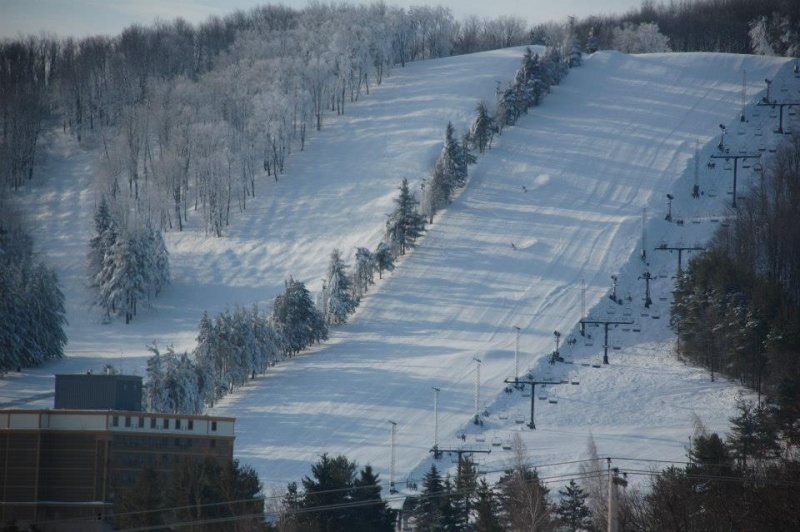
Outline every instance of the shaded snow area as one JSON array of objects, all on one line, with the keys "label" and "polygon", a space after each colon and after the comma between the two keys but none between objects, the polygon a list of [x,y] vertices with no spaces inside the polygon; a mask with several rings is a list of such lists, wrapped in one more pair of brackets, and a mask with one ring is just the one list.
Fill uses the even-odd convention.
[{"label": "shaded snow area", "polygon": [[[322,453],[343,454],[363,465],[370,463],[387,484],[391,474],[391,421],[397,422],[395,480],[402,495],[408,479],[418,482],[431,463],[431,446],[492,450],[475,456],[482,471],[499,471],[512,457],[500,444],[517,432],[526,444],[530,460],[558,490],[577,469],[592,434],[601,457],[611,456],[620,469],[645,470],[666,464],[642,460],[682,461],[696,416],[710,429],[724,432],[741,388],[678,362],[668,325],[670,298],[679,255],[657,247],[701,247],[730,213],[732,172],[722,158],[707,166],[726,125],[725,146],[732,155],[746,149],[766,156],[779,140],[770,108],[756,106],[770,77],[775,99],[798,98],[798,83],[785,59],[721,54],[663,54],[636,56],[600,51],[584,61],[536,108],[503,133],[471,169],[470,185],[433,222],[419,246],[371,290],[347,325],[332,329],[331,339],[311,352],[280,363],[219,403],[209,414],[236,416],[236,457],[255,468],[269,493],[303,477]],[[173,282],[152,308],[139,313],[132,324],[104,324],[88,306],[82,269],[91,226],[90,156],[69,151],[68,141],[55,137],[41,190],[30,190],[31,199],[46,190],[44,204],[28,203],[40,221],[36,240],[58,269],[69,302],[69,359],[0,380],[0,401],[50,407],[54,373],[83,371],[110,361],[128,372],[142,373],[150,341],[191,350],[203,309],[214,315],[229,305],[271,302],[290,274],[318,292],[331,250],[336,246],[350,262],[356,246],[375,248],[403,177],[417,190],[439,152],[447,120],[461,133],[467,126],[481,97],[493,103],[496,84],[510,82],[524,52],[522,48],[409,64],[310,139],[305,151],[291,154],[286,172],[277,183],[265,177],[247,211],[236,218],[223,239],[205,238],[200,228],[168,236]],[[503,391],[517,370],[521,379],[567,381],[534,394],[536,430],[530,430],[530,390]],[[608,365],[602,364],[604,328],[588,325],[583,337],[577,324],[582,317],[595,321],[634,322],[609,326]],[[756,174],[739,161],[738,186],[741,192]],[[547,363],[555,344],[555,331],[559,331],[562,363]],[[480,426],[472,424],[480,364]],[[651,307],[645,308],[645,273],[650,273]],[[618,304],[609,300],[613,275],[618,277]],[[447,454],[437,464],[442,470],[456,467]],[[672,195],[672,223],[667,221],[667,194]],[[746,99],[745,122],[740,122],[743,94]],[[701,195],[691,197],[695,178]],[[682,253],[683,267],[694,252]]]}]

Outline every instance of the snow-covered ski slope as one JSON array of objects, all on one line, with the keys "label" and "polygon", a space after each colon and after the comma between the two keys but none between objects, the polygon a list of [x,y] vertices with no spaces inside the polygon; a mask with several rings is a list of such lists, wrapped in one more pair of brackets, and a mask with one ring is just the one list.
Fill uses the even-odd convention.
[{"label": "snow-covered ski slope", "polygon": [[[500,469],[511,454],[492,444],[519,432],[544,477],[576,471],[577,465],[546,466],[584,458],[587,439],[592,434],[602,456],[614,456],[619,466],[647,469],[652,465],[623,459],[682,460],[696,414],[712,429],[723,430],[739,389],[675,361],[667,326],[669,297],[678,256],[653,249],[659,246],[701,245],[727,213],[731,173],[719,159],[714,169],[705,166],[719,141],[720,123],[727,126],[726,144],[732,153],[764,144],[765,157],[778,140],[768,108],[755,108],[767,77],[773,79],[773,98],[797,97],[797,83],[784,59],[716,54],[667,54],[636,56],[603,51],[587,58],[536,108],[503,134],[471,170],[470,186],[435,221],[418,247],[364,299],[356,315],[316,351],[281,363],[217,405],[210,413],[237,416],[236,456],[255,467],[268,490],[300,479],[322,452],[344,454],[362,464],[370,463],[386,482],[390,475],[390,420],[397,423],[395,480],[402,489],[406,478],[420,479],[429,464],[435,436],[433,396],[438,395],[438,446],[492,449],[492,453],[477,455],[486,470]],[[337,247],[350,257],[356,245],[374,248],[403,176],[417,189],[435,160],[447,120],[463,131],[481,97],[493,102],[495,84],[510,81],[523,52],[516,49],[410,64],[313,137],[305,152],[293,154],[279,183],[266,181],[224,239],[204,239],[200,229],[169,235],[173,285],[129,326],[84,317],[86,296],[80,277],[84,246],[91,233],[91,216],[79,217],[75,202],[92,202],[83,154],[52,159],[47,204],[37,242],[57,259],[69,303],[71,359],[0,380],[0,400],[49,407],[51,399],[26,400],[51,391],[53,373],[84,370],[109,361],[141,374],[150,341],[191,349],[202,310],[216,312],[233,303],[270,302],[290,274],[318,291],[331,249]],[[505,393],[503,380],[515,374],[516,326],[519,330],[519,376],[577,380],[581,383],[547,387],[556,403],[536,398],[536,431],[515,422],[519,415],[529,422],[530,399],[521,392]],[[576,333],[582,313],[582,293],[591,319],[636,322],[610,329],[609,366],[594,367],[602,355],[603,329],[587,328],[587,338]],[[469,423],[475,409],[476,359],[480,360],[480,410],[489,412],[481,428]],[[562,333],[561,353],[574,364],[547,365],[556,329]],[[643,308],[645,271],[651,273],[652,308]],[[620,277],[617,292],[625,304],[610,304],[611,275]],[[665,222],[666,194],[673,194],[672,214],[684,224]],[[739,122],[746,70],[747,122]],[[645,207],[647,262],[640,261]],[[697,165],[702,196],[690,197]],[[739,191],[755,174],[739,168]],[[69,227],[63,220],[81,220],[80,227]],[[699,141],[700,165],[693,159]],[[571,334],[576,345],[563,346]]]}]

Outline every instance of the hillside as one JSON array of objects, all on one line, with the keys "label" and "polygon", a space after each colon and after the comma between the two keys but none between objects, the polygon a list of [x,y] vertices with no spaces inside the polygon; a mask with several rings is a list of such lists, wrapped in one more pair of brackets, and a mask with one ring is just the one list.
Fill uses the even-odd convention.
[{"label": "hillside", "polygon": [[[237,416],[236,456],[255,467],[268,490],[299,479],[322,452],[342,453],[362,464],[371,463],[386,482],[389,476],[389,419],[397,422],[396,481],[422,477],[434,441],[433,388],[439,388],[439,446],[466,444],[453,436],[464,430],[468,444],[490,448],[491,439],[520,431],[535,465],[583,459],[587,438],[593,434],[602,456],[681,461],[696,413],[709,427],[723,431],[739,389],[676,362],[666,326],[671,282],[677,257],[652,249],[661,244],[702,244],[725,213],[730,172],[705,165],[717,145],[720,123],[728,125],[731,150],[756,142],[759,125],[765,146],[779,140],[771,132],[774,120],[765,109],[740,127],[743,70],[747,70],[747,99],[755,102],[766,78],[774,78],[774,87],[798,90],[789,65],[784,59],[716,54],[625,55],[603,51],[586,59],[542,104],[506,131],[472,169],[471,184],[431,226],[420,246],[364,300],[356,315],[315,352],[282,363],[215,407],[210,413]],[[0,384],[2,402],[50,407],[53,373],[83,371],[111,362],[127,372],[142,372],[150,341],[190,350],[203,309],[213,314],[228,305],[270,302],[290,274],[318,291],[330,251],[337,246],[348,258],[357,246],[375,247],[400,180],[406,176],[417,190],[439,150],[446,121],[464,130],[480,98],[492,101],[496,83],[511,80],[523,50],[515,49],[409,64],[310,141],[306,151],[291,156],[286,175],[276,183],[264,179],[253,202],[222,239],[205,239],[200,228],[168,236],[174,284],[132,324],[104,323],[89,308],[82,268],[91,228],[91,194],[90,154],[78,152],[63,138],[53,135],[46,181],[27,192],[32,212],[35,195],[46,192],[47,203],[38,205],[36,241],[57,267],[68,299],[68,360],[5,378]],[[515,327],[519,327],[520,372],[577,374],[581,385],[559,387],[557,404],[537,400],[535,432],[515,423],[516,414],[527,414],[530,400],[518,392],[505,394],[503,380],[515,373]],[[612,330],[611,365],[593,368],[603,350],[597,328],[591,346],[575,332],[582,308],[581,280],[585,282],[586,307],[596,319],[636,318],[630,331]],[[474,411],[475,358],[481,359],[481,404],[490,412],[482,429],[486,442],[477,442],[478,428],[468,423]],[[561,350],[577,363],[551,368],[544,359],[553,350],[555,330],[576,336],[577,345]],[[696,140],[701,148],[701,199],[691,198]],[[632,302],[606,310],[612,275],[619,275],[618,295]],[[652,274],[653,308],[643,310],[644,268]],[[497,470],[509,456],[493,446],[483,467]],[[664,222],[666,193],[674,195],[673,217],[685,219],[682,226]],[[644,207],[649,266],[639,261]],[[544,477],[575,471],[575,464],[543,469]],[[753,174],[741,171],[740,186]]]}]

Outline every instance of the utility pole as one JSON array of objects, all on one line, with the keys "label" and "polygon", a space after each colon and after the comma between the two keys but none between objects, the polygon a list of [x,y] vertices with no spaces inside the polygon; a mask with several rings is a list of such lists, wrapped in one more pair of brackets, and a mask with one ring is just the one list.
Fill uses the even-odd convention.
[{"label": "utility pole", "polygon": [[631,324],[635,322],[631,321],[597,320],[591,320],[583,319],[580,320],[581,328],[581,335],[585,336],[585,325],[587,324],[604,325],[605,336],[604,337],[604,349],[603,364],[609,364],[608,355],[608,331],[610,325]]},{"label": "utility pole", "polygon": [[395,453],[396,431],[396,427],[397,423],[391,420],[388,421],[391,425],[391,448],[390,485],[389,492],[392,494],[398,493],[395,487]]},{"label": "utility pole", "polygon": [[737,184],[738,162],[739,159],[747,160],[748,159],[760,158],[762,154],[741,154],[733,155],[726,153],[723,155],[711,155],[710,158],[715,159],[725,159],[727,161],[733,158],[733,192],[732,207],[737,208],[736,202],[737,198]]},{"label": "utility pole", "polygon": [[617,296],[618,278],[615,274],[611,276],[612,282],[612,294],[610,295],[610,299],[616,303],[617,301]]},{"label": "utility pole", "polygon": [[694,177],[694,182],[692,192],[692,197],[697,199],[700,196],[699,191],[699,139],[696,139],[695,146],[695,154]]},{"label": "utility pole", "polygon": [[608,532],[619,532],[618,507],[618,495],[617,486],[627,487],[627,480],[618,476],[619,472],[618,468],[612,468],[609,478],[609,493],[608,516]]},{"label": "utility pole", "polygon": [[509,378],[504,380],[505,383],[512,384],[516,387],[523,386],[527,384],[531,386],[531,421],[527,426],[532,430],[536,429],[534,420],[536,395],[535,390],[535,385],[540,384],[549,385],[557,385],[562,383],[560,381],[544,380],[522,380],[515,378],[513,380]]},{"label": "utility pole", "polygon": [[680,275],[682,272],[682,251],[703,251],[706,249],[702,247],[690,246],[670,246],[663,244],[658,247],[654,249],[657,251],[659,250],[664,251],[678,251],[678,274]]}]

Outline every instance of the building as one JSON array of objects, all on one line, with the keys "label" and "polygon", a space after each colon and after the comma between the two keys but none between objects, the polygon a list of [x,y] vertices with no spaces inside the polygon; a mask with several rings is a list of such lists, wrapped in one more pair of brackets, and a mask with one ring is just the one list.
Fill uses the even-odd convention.
[{"label": "building", "polygon": [[[70,408],[53,410],[0,410],[0,461],[2,468],[0,479],[0,523],[36,524],[40,530],[108,530],[116,495],[134,482],[143,468],[154,468],[168,483],[178,463],[188,458],[217,457],[221,460],[233,460],[235,418],[151,413],[132,410],[106,410]],[[99,379],[97,383],[108,390],[109,379]],[[123,379],[114,382],[123,385]]]},{"label": "building", "polygon": [[54,409],[75,409],[118,410],[141,411],[143,385],[141,376],[113,374],[109,375],[79,374],[56,374]]}]

